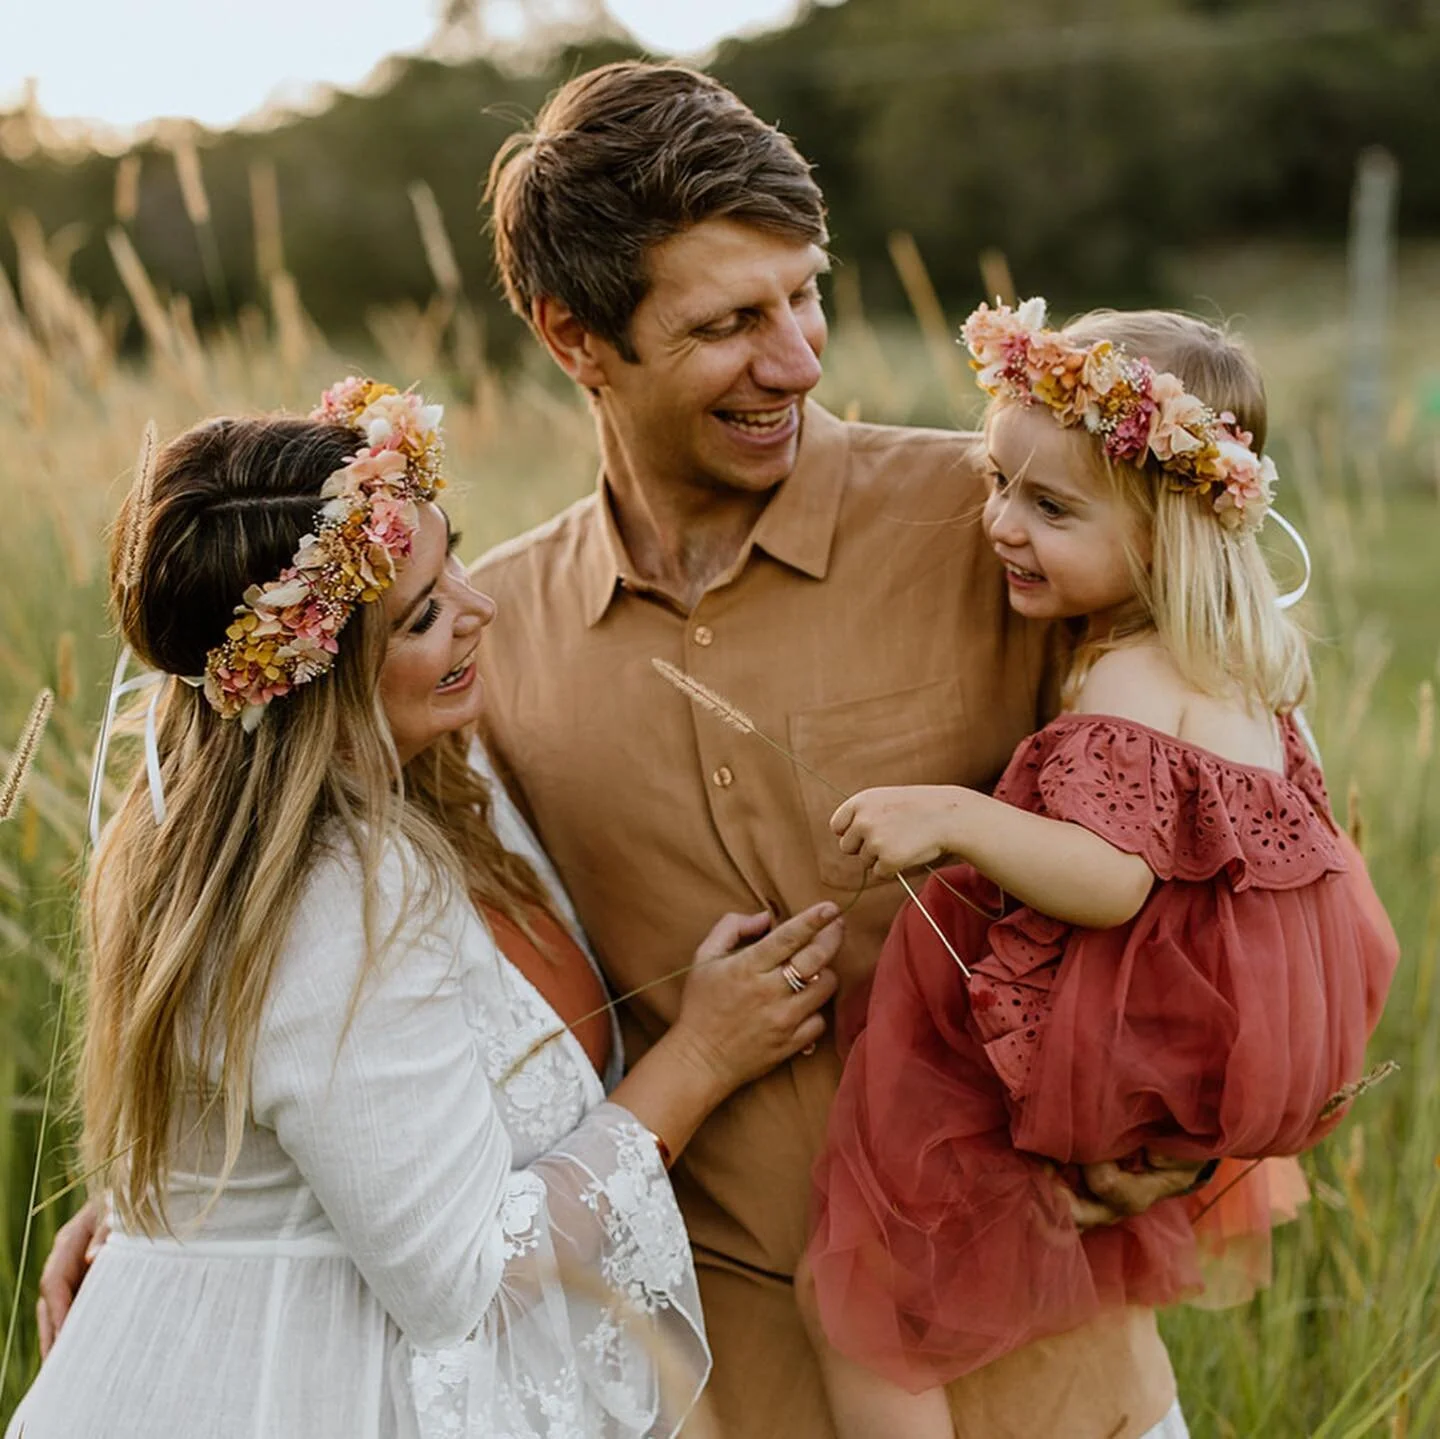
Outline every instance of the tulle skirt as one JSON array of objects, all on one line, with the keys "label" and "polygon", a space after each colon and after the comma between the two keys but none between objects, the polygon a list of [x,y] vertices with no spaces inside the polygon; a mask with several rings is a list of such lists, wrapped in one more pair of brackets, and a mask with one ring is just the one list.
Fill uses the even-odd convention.
[{"label": "tulle skirt", "polygon": [[[921,897],[976,972],[967,983],[913,905],[901,914],[883,952],[816,1167],[816,1221],[809,1257],[824,1328],[837,1349],[913,1390],[950,1381],[1034,1340],[1079,1326],[1109,1307],[1164,1305],[1201,1292],[1206,1272],[1231,1296],[1242,1297],[1268,1276],[1270,1225],[1293,1212],[1305,1189],[1293,1159],[1254,1167],[1246,1159],[1297,1154],[1339,1120],[1318,1118],[1329,1096],[1362,1068],[1364,1045],[1394,964],[1393,936],[1356,857],[1354,870],[1292,891],[1232,890],[1225,884],[1167,883],[1130,927],[1074,932],[1025,910],[992,927],[932,881]],[[1121,1224],[1078,1232],[1059,1179],[1078,1185],[1082,1163],[1138,1160],[1146,1147],[1180,1159],[1237,1156],[1200,1196],[1168,1200]],[[964,868],[946,873],[957,888],[984,884]]]}]

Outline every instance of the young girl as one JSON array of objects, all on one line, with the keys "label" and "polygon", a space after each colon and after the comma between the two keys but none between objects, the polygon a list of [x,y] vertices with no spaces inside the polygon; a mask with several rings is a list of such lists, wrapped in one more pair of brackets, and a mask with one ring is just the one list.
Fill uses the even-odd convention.
[{"label": "young girl", "polygon": [[1188,1203],[1173,1198],[1121,1223],[1079,1232],[1061,1180],[1098,1161],[1159,1164],[1295,1154],[1315,1143],[1338,1121],[1329,1097],[1356,1078],[1398,954],[1394,937],[1354,848],[1333,821],[1322,779],[1293,717],[1309,677],[1304,638],[1282,610],[1256,540],[1272,491],[1262,382],[1251,358],[1212,327],[1171,313],[1097,313],[1055,332],[1037,299],[1015,310],[982,306],[964,326],[981,385],[993,398],[985,429],[992,479],[982,524],[1006,572],[1012,607],[1035,620],[1066,621],[1079,640],[1062,715],[1019,747],[993,796],[944,786],[866,790],[841,805],[831,821],[842,846],[887,876],[952,855],[966,863],[931,880],[919,898],[946,937],[912,904],[898,918],[879,962],[864,1028],[849,1058],[816,1174],[817,1214],[804,1285],[819,1316],[831,1403],[843,1436],[952,1434],[941,1385],[1033,1341],[1080,1325],[1108,1307],[1165,1305],[1200,1288]]}]

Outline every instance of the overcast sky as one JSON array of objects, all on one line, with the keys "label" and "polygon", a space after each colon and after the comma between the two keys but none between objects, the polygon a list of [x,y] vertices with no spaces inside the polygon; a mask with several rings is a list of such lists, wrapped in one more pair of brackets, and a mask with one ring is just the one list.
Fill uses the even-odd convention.
[{"label": "overcast sky", "polygon": [[[111,0],[0,0],[0,109],[14,106],[28,77],[36,79],[41,109],[56,119],[84,118],[127,129],[161,116],[190,116],[212,127],[225,127],[271,102],[298,100],[314,82],[353,87],[387,54],[418,50],[434,32],[439,0]],[[609,9],[645,47],[662,53],[698,54],[727,34],[779,24],[794,14],[796,0],[606,0]],[[489,23],[498,30],[514,28],[528,0],[488,0]],[[564,6],[548,0],[552,12]]]}]

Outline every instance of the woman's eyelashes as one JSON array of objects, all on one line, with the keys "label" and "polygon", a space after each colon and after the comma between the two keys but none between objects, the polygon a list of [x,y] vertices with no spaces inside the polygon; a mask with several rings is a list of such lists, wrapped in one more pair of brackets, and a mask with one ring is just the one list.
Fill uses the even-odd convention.
[{"label": "woman's eyelashes", "polygon": [[415,621],[412,625],[410,631],[412,635],[425,633],[432,627],[439,615],[441,609],[439,602],[432,598],[428,603],[421,615]]}]

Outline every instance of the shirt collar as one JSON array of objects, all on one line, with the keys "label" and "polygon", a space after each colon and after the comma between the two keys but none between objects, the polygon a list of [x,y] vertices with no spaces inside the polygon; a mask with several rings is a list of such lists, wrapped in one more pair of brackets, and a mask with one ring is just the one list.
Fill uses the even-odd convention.
[{"label": "shirt collar", "polygon": [[[844,486],[848,445],[846,425],[811,399],[806,402],[795,469],[777,488],[742,549],[733,574],[738,574],[748,561],[752,549],[758,547],[774,559],[818,580],[826,576]],[[618,586],[642,591],[650,587],[635,573],[614,517],[608,485],[602,471],[594,494],[578,559],[578,575],[587,626],[592,627],[605,615]]]}]

